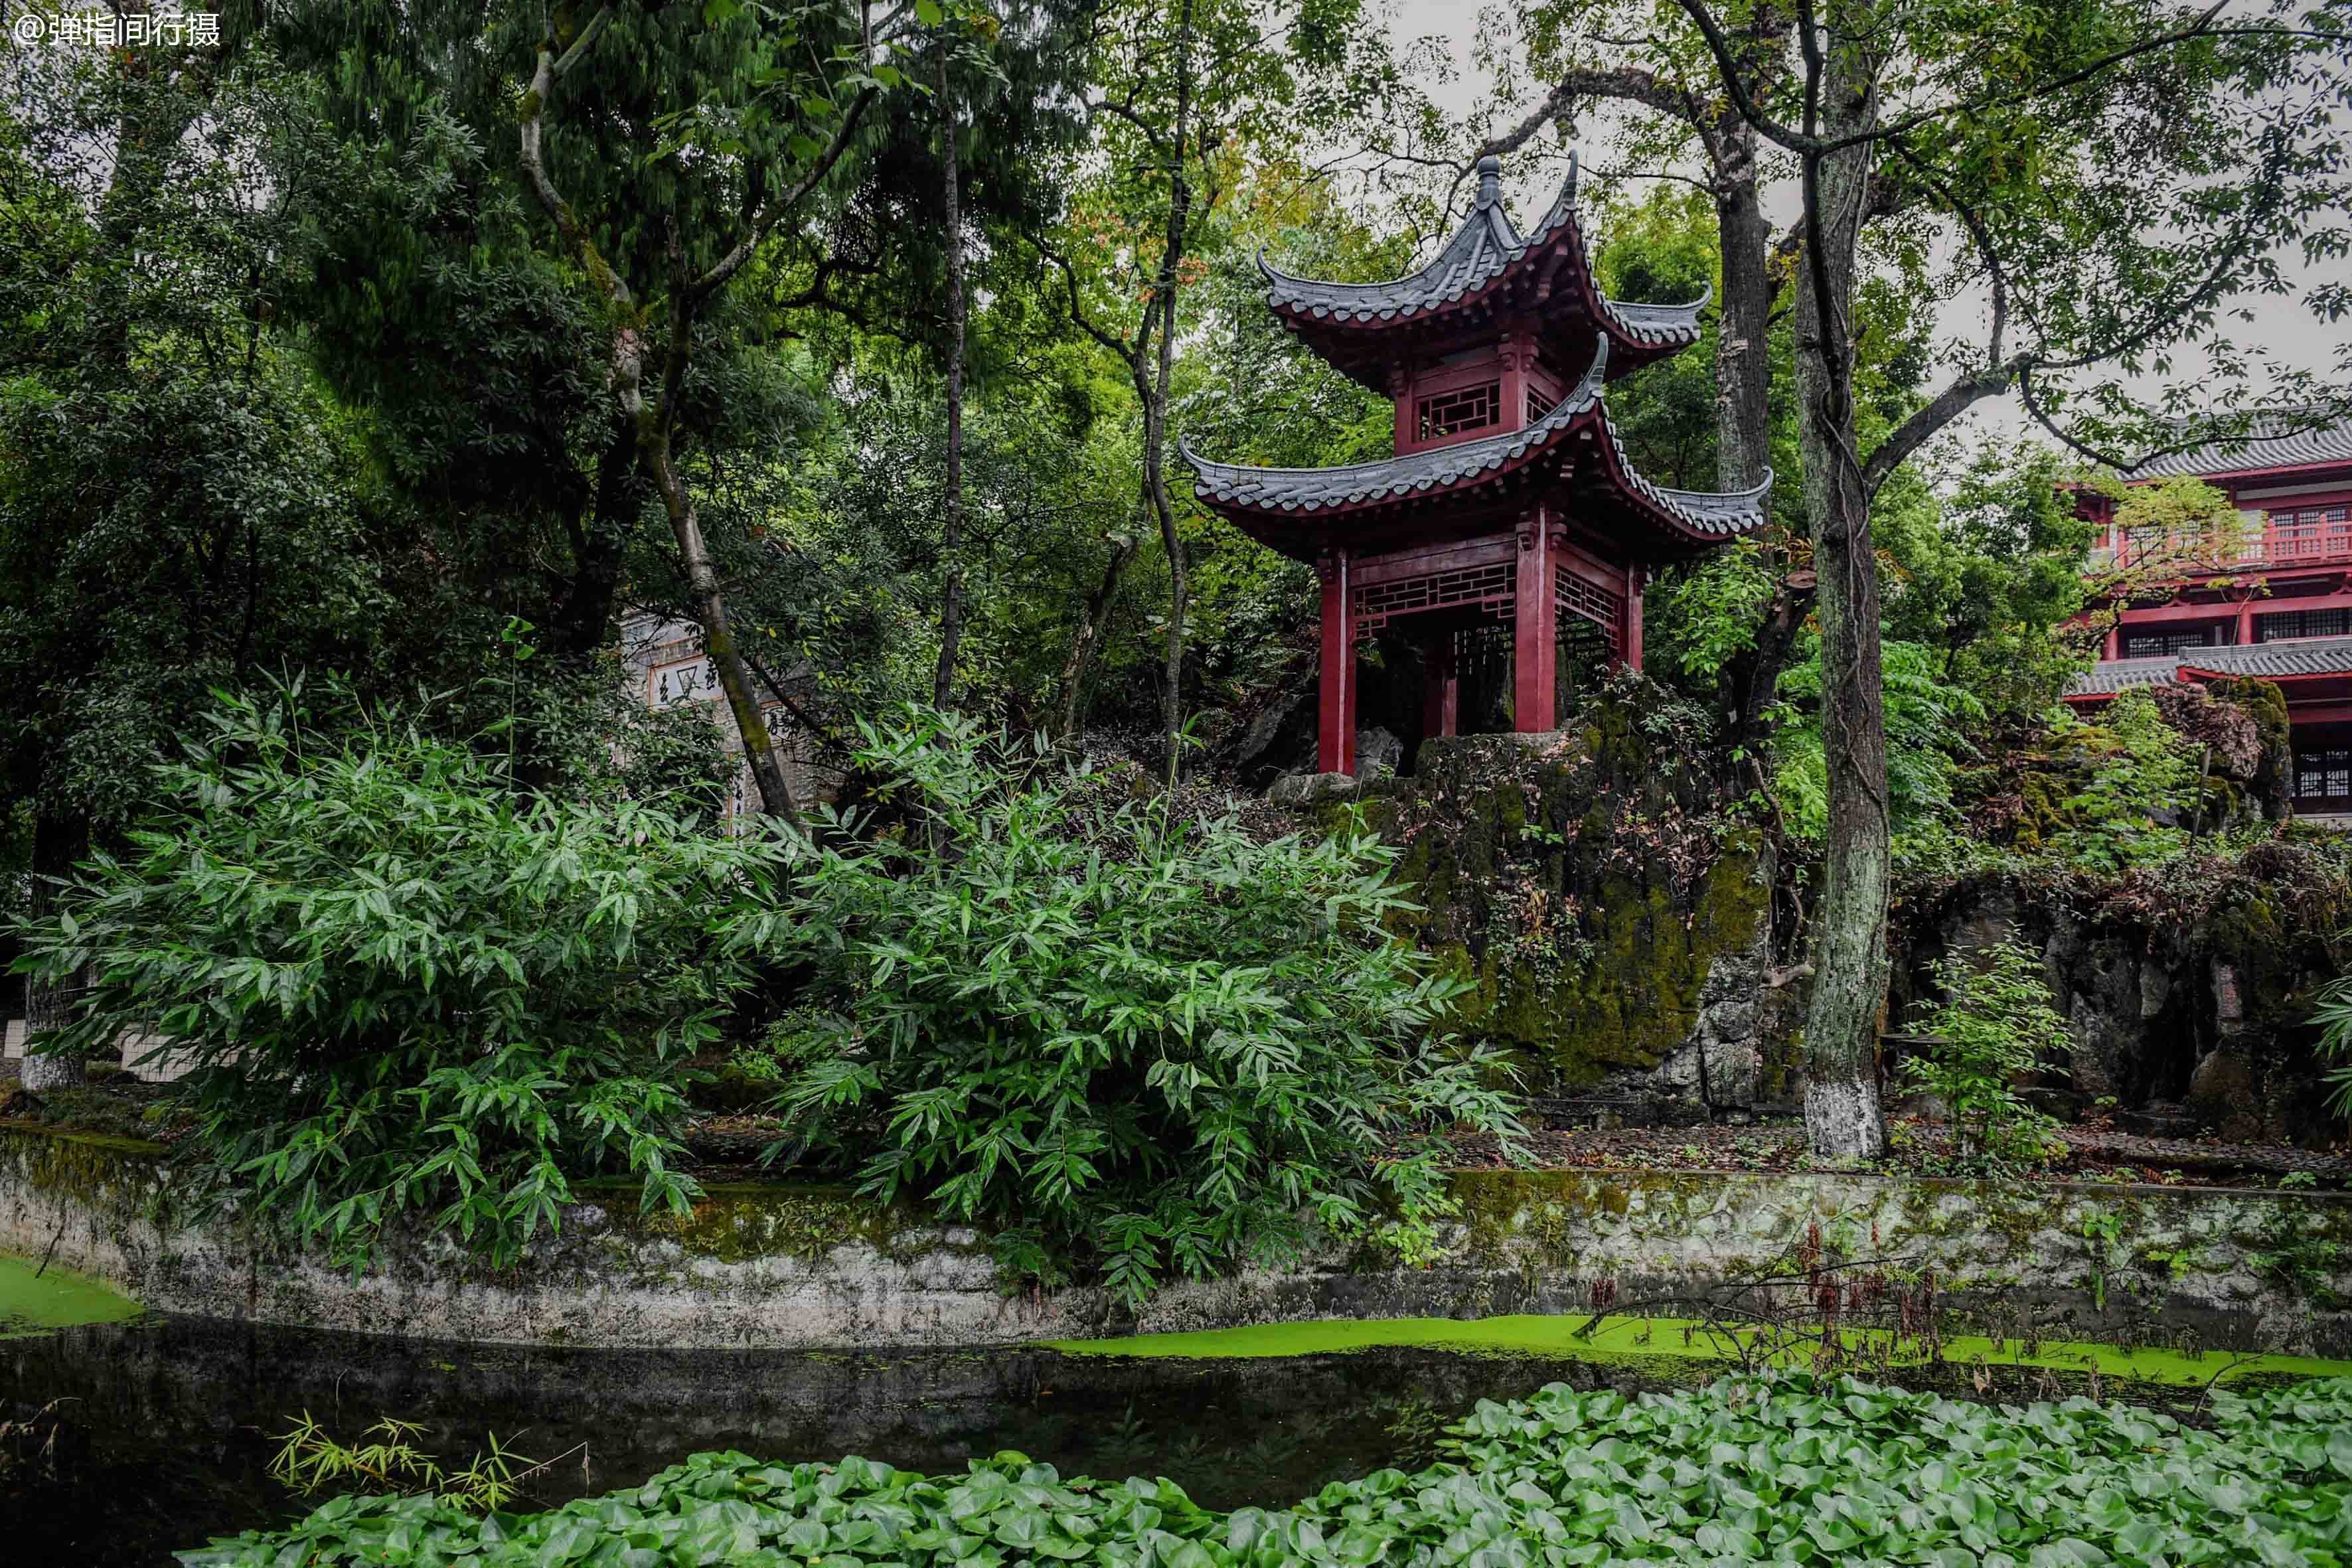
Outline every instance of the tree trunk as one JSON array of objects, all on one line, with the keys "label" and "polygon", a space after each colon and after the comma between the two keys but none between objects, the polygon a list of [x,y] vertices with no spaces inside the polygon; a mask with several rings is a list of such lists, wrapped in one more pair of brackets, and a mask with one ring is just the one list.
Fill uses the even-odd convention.
[{"label": "tree trunk", "polygon": [[1116,537],[1102,576],[1084,605],[1060,677],[1058,702],[1052,732],[1055,741],[1066,743],[1076,739],[1080,731],[1083,696],[1102,641],[1104,628],[1124,572],[1139,551],[1139,517],[1126,533]]},{"label": "tree trunk", "polygon": [[[1796,367],[1801,398],[1805,500],[1813,532],[1822,667],[1822,728],[1827,770],[1828,816],[1822,892],[1816,909],[1815,972],[1806,1027],[1805,1119],[1814,1153],[1832,1158],[1875,1157],[1885,1144],[1876,1064],[1877,1037],[1887,980],[1885,930],[1890,874],[1890,830],[1882,693],[1879,594],[1866,492],[1857,451],[1853,385],[1853,300],[1859,232],[1868,195],[1871,153],[1867,143],[1804,158],[1805,253],[1799,262]],[[1822,135],[1833,138],[1870,123],[1877,111],[1869,66],[1850,40],[1866,34],[1832,23],[1822,73]]]},{"label": "tree trunk", "polygon": [[964,503],[962,476],[966,321],[964,256],[961,215],[960,159],[955,106],[950,89],[947,38],[943,28],[940,38],[937,86],[940,110],[945,233],[948,343],[946,375],[946,441],[941,555],[944,569],[940,650],[934,686],[934,705],[945,709],[950,701],[963,620],[963,576],[961,560]]},{"label": "tree trunk", "polygon": [[26,991],[27,1051],[19,1067],[21,1088],[35,1093],[87,1083],[87,1064],[79,1051],[49,1052],[36,1049],[34,1044],[42,1031],[64,1026],[72,1020],[73,984],[46,985],[28,979]]},{"label": "tree trunk", "polygon": [[603,645],[611,625],[628,535],[636,515],[638,456],[634,432],[617,421],[609,443],[599,456],[595,488],[575,542],[572,577],[556,605],[550,628],[550,654],[566,660],[596,652]]},{"label": "tree trunk", "polygon": [[[1189,588],[1185,553],[1165,484],[1161,454],[1165,422],[1165,392],[1147,399],[1145,413],[1145,483],[1158,523],[1171,574],[1170,600],[1164,649],[1161,699],[1167,780],[1171,786],[1179,781],[1181,769],[1181,735],[1182,720],[1181,682],[1185,642],[1185,617]],[[1163,339],[1163,366],[1167,358]],[[1162,331],[1172,332],[1172,324]]]},{"label": "tree trunk", "polygon": [[1139,357],[1135,375],[1143,403],[1143,456],[1145,489],[1159,526],[1171,573],[1171,593],[1165,647],[1162,700],[1167,779],[1171,787],[1181,779],[1181,681],[1188,588],[1187,563],[1164,473],[1166,411],[1171,384],[1180,266],[1189,231],[1190,188],[1186,172],[1193,83],[1193,3],[1184,0],[1179,13],[1175,48],[1176,100],[1169,171],[1170,196],[1160,275],[1150,308],[1160,313],[1156,375],[1149,374]]},{"label": "tree trunk", "polygon": [[1770,230],[1756,184],[1756,132],[1743,121],[1735,121],[1719,134],[1720,159],[1714,182],[1722,273],[1721,311],[1717,355],[1717,487],[1725,490],[1743,489],[1759,482],[1769,459],[1769,318],[1773,295],[1768,270]]},{"label": "tree trunk", "polygon": [[827,151],[782,207],[757,206],[742,239],[698,279],[686,266],[684,245],[673,220],[665,242],[670,270],[669,339],[660,392],[652,400],[646,395],[646,317],[625,279],[601,256],[585,222],[557,189],[546,164],[544,116],[557,82],[577,64],[614,15],[606,6],[592,16],[559,58],[553,20],[539,43],[529,89],[520,99],[519,161],[526,184],[556,226],[566,249],[592,279],[615,320],[612,370],[614,406],[634,432],[638,458],[660,495],[676,540],[691,604],[766,813],[801,828],[802,819],[752,686],[751,673],[731,630],[720,585],[689,494],[675,465],[675,435],[698,302],[719,289],[750,259],[777,216],[813,190],[842,152],[873,93],[862,90]]},{"label": "tree trunk", "polygon": [[[669,435],[656,413],[647,410],[640,415],[640,445],[646,466],[665,503],[704,644],[733,719],[765,813],[799,828],[802,819],[753,688],[751,675],[733,636],[721,587],[690,497],[676,469]],[[684,332],[690,324],[681,318],[673,329]]]},{"label": "tree trunk", "polygon": [[[1717,352],[1717,489],[1743,490],[1761,481],[1769,458],[1770,315],[1777,292],[1770,279],[1771,231],[1757,185],[1757,132],[1735,114],[1717,126],[1712,142],[1716,159],[1712,184],[1717,216],[1722,281],[1719,333]],[[1757,778],[1764,781],[1763,754],[1768,739],[1763,716],[1771,704],[1810,602],[1810,592],[1786,583],[1778,584],[1749,650],[1727,661],[1719,675],[1719,701],[1726,714],[1727,743],[1755,759]]]},{"label": "tree trunk", "polygon": [[1754,765],[1757,788],[1768,787],[1764,760],[1770,735],[1765,718],[1776,697],[1778,682],[1795,647],[1812,601],[1811,574],[1791,574],[1777,584],[1756,630],[1753,647],[1727,660],[1718,674],[1718,701],[1726,717],[1726,742],[1732,750],[1746,752]]}]

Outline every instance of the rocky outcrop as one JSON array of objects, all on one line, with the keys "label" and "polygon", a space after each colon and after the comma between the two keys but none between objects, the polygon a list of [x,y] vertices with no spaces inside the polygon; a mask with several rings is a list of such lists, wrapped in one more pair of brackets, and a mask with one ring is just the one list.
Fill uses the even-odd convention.
[{"label": "rocky outcrop", "polygon": [[1360,779],[1370,780],[1394,775],[1398,771],[1402,759],[1403,742],[1395,734],[1384,728],[1376,727],[1358,731],[1356,775]]},{"label": "rocky outcrop", "polygon": [[[1366,786],[1365,819],[1400,852],[1400,871],[1422,908],[1397,924],[1470,988],[1457,1013],[1461,1029],[1514,1053],[1538,1094],[1604,1089],[1663,1102],[1667,1115],[1738,1114],[1788,1095],[1789,1031],[1782,994],[1765,986],[1772,958],[1769,861],[1759,832],[1738,819],[1708,768],[1705,738],[1675,728],[1675,709],[1643,690],[1613,693],[1588,705],[1575,728],[1541,734],[1480,735],[1424,741],[1411,777]],[[1285,781],[1285,799],[1307,787]]]},{"label": "rocky outcrop", "polygon": [[1359,793],[1360,784],[1357,777],[1342,773],[1286,774],[1276,780],[1267,793],[1270,804],[1283,807],[1303,807],[1316,805],[1327,801],[1351,799]]},{"label": "rocky outcrop", "polygon": [[2049,1064],[2046,1081],[2066,1110],[2114,1110],[2126,1123],[2161,1131],[2211,1131],[2233,1141],[2326,1142],[2341,1134],[2310,1016],[2317,990],[2339,973],[2336,936],[2352,923],[2352,901],[2335,846],[2310,829],[2291,828],[2232,858],[2218,854],[2102,883],[2065,877],[2030,883],[2016,872],[1973,879],[1903,910],[1895,1001],[1897,1016],[1926,995],[1926,972],[1936,957],[2007,939],[2035,950],[2072,1040],[2066,1061]]}]

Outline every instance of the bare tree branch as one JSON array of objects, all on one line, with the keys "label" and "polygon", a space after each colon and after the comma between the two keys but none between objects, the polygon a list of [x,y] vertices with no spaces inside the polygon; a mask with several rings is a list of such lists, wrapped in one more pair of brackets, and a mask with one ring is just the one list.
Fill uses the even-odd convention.
[{"label": "bare tree branch", "polygon": [[[2138,56],[2182,43],[2216,36],[2210,25],[2231,0],[2217,0],[2189,26],[2125,47],[2046,82],[2034,85],[2019,93],[1990,93],[1949,104],[1916,110],[1889,122],[1830,142],[1822,151],[1886,140],[1935,121],[1974,112],[1998,104],[2021,105],[2048,97],[2095,77]],[[2234,31],[2269,34],[2276,29],[2256,28]]]},{"label": "bare tree branch", "polygon": [[520,112],[520,162],[527,184],[555,224],[563,241],[610,302],[625,308],[634,304],[634,297],[625,281],[605,262],[570,205],[562,197],[546,169],[543,148],[544,113],[557,82],[574,67],[610,19],[610,5],[600,9],[560,59],[554,55],[555,39],[551,27],[538,47],[532,81],[523,99]]},{"label": "bare tree branch", "polygon": [[793,210],[821,185],[847,149],[866,110],[877,95],[871,87],[860,91],[824,152],[791,190],[763,205],[746,234],[725,256],[688,286],[698,300],[708,297],[727,282],[750,259],[778,221]]},{"label": "bare tree branch", "polygon": [[[1741,118],[1760,132],[1791,151],[1801,151],[1815,139],[1808,132],[1799,132],[1764,114],[1754,100],[1724,31],[1703,0],[1677,0],[1697,27],[1717,62],[1718,74]],[[1805,31],[1810,33],[1810,15]]]},{"label": "bare tree branch", "polygon": [[[1819,154],[1891,139],[1936,121],[1973,113],[1996,105],[2022,105],[2064,91],[2140,56],[2180,44],[2226,36],[2298,37],[2302,30],[2273,27],[2216,28],[2212,25],[2230,0],[2217,0],[2189,26],[2138,41],[2044,81],[2026,84],[2018,90],[1987,94],[1917,110],[1891,121],[1836,138],[1824,138],[1811,130],[1797,131],[1764,113],[1746,86],[1724,30],[1703,0],[1677,0],[1681,7],[1698,28],[1717,63],[1719,75],[1741,117],[1766,136],[1790,151]],[[1818,48],[1809,14],[1801,30],[1809,50]]]},{"label": "bare tree branch", "polygon": [[1045,258],[1055,264],[1063,274],[1067,289],[1071,320],[1085,332],[1115,355],[1131,371],[1139,359],[1148,338],[1150,315],[1147,311],[1136,342],[1131,344],[1112,335],[1095,322],[1083,308],[1073,267],[1067,258],[1032,236],[1032,242]]},{"label": "bare tree branch", "polygon": [[1659,112],[1695,123],[1705,116],[1690,94],[1663,83],[1654,72],[1631,66],[1609,69],[1583,68],[1567,71],[1544,100],[1514,128],[1479,145],[1471,160],[1490,155],[1499,156],[1519,150],[1547,124],[1562,114],[1581,98],[1607,98],[1639,102]]},{"label": "bare tree branch", "polygon": [[1939,395],[1912,415],[1872,453],[1864,468],[1864,496],[1873,499],[1893,471],[1938,432],[1979,400],[2005,392],[2031,356],[2004,363],[2003,351],[2010,304],[2009,281],[1996,245],[1982,218],[1919,162],[1904,141],[1896,140],[1892,145],[1925,184],[1960,220],[1987,271],[1991,295],[1991,316],[1984,364],[1954,379]]}]

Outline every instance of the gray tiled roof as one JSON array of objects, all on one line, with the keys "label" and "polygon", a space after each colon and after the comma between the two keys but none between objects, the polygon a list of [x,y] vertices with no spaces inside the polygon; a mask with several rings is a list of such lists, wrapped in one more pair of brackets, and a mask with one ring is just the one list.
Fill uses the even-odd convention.
[{"label": "gray tiled roof", "polygon": [[[1566,229],[1576,245],[1584,277],[1591,277],[1590,246],[1575,223],[1578,172],[1574,162],[1558,196],[1532,234],[1521,237],[1498,197],[1497,159],[1480,160],[1481,192],[1469,217],[1433,260],[1412,275],[1384,282],[1356,284],[1298,279],[1275,269],[1260,253],[1257,264],[1269,284],[1269,304],[1316,320],[1344,323],[1393,321],[1434,313],[1484,289],[1528,255]],[[1687,304],[1626,304],[1595,295],[1609,323],[1633,342],[1680,347],[1698,341],[1698,314],[1711,297],[1711,290]]]},{"label": "gray tiled roof", "polygon": [[2112,695],[2135,688],[2177,682],[2183,666],[2223,675],[2265,679],[2309,675],[2352,674],[2352,636],[2186,649],[2177,655],[2102,661],[2070,686],[2069,697]]},{"label": "gray tiled roof", "polygon": [[1561,441],[1586,416],[1594,416],[1611,443],[1616,468],[1632,489],[1696,534],[1728,539],[1759,524],[1772,476],[1750,490],[1727,493],[1686,491],[1656,485],[1634,470],[1600,399],[1609,355],[1608,339],[1597,340],[1594,361],[1579,384],[1539,421],[1520,430],[1366,463],[1326,468],[1277,468],[1223,464],[1203,459],[1180,440],[1180,452],[1200,477],[1195,494],[1211,504],[1255,510],[1307,513],[1444,489],[1504,471],[1528,455]]},{"label": "gray tiled roof", "polygon": [[2074,681],[2065,695],[2072,697],[2112,695],[2135,688],[2171,684],[2177,681],[2179,660],[2176,655],[2101,661]]},{"label": "gray tiled roof", "polygon": [[2255,425],[2245,438],[2204,444],[2180,452],[2161,455],[2122,472],[2126,480],[2332,463],[2352,463],[2352,419],[2326,423],[2308,416],[2283,415]]},{"label": "gray tiled roof", "polygon": [[2179,657],[2181,664],[2230,675],[2271,679],[2305,675],[2352,673],[2352,637],[2336,637],[2217,647],[2185,649]]}]

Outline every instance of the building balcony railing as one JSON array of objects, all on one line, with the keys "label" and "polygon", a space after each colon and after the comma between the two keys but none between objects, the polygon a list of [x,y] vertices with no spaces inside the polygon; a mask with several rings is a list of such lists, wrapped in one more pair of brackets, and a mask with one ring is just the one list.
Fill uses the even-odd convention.
[{"label": "building balcony railing", "polygon": [[2199,548],[2196,541],[2163,541],[2091,551],[2088,564],[2094,572],[2147,565],[2168,567],[2183,575],[2241,574],[2252,571],[2314,565],[2352,564],[2352,531],[2336,531],[2314,537],[2298,531],[2277,533],[2232,550],[2216,551]]},{"label": "building balcony railing", "polygon": [[2240,574],[2250,572],[2317,565],[2352,564],[2352,501],[2316,499],[2292,508],[2241,509],[2232,520],[2208,518],[2180,528],[2138,527],[2117,530],[2109,547],[2094,553],[2093,565],[2099,569],[2131,568],[2152,569],[2183,576]]}]

